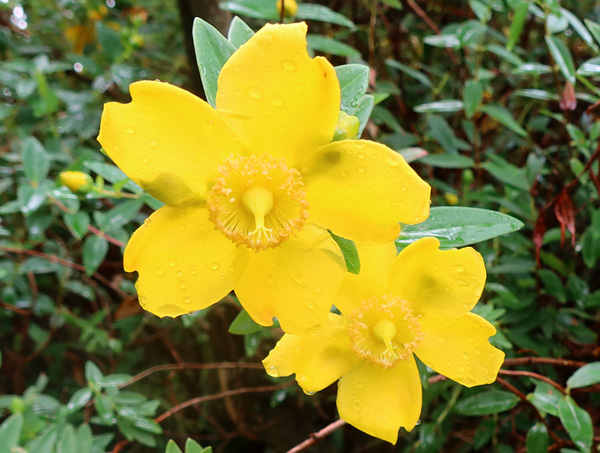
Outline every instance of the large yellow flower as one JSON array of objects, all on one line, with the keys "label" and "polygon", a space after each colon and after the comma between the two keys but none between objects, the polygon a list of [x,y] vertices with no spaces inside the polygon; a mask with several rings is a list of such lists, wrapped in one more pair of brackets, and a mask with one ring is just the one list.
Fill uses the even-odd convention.
[{"label": "large yellow flower", "polygon": [[274,315],[288,332],[300,332],[325,318],[346,272],[341,253],[326,229],[348,239],[380,243],[394,239],[399,233],[398,222],[417,223],[428,217],[430,189],[397,153],[382,145],[364,140],[332,141],[340,107],[340,89],[335,70],[325,58],[309,58],[306,47],[306,24],[266,25],[232,55],[219,74],[216,110],[190,93],[166,83],[147,81],[131,84],[131,104],[108,103],[104,108],[98,140],[112,159],[129,177],[166,205],[158,210],[134,233],[124,253],[125,271],[139,271],[137,286],[141,306],[159,316],[175,316],[210,306],[234,289],[241,303],[258,324],[271,326]]},{"label": "large yellow flower", "polygon": [[439,251],[439,241],[434,238],[424,238],[406,247],[397,257],[394,244],[359,247],[362,270],[359,276],[348,274],[335,303],[343,315],[329,314],[328,320],[300,335],[285,334],[263,363],[270,376],[285,376],[295,373],[298,384],[309,394],[319,391],[339,379],[337,405],[340,417],[364,432],[392,443],[396,442],[400,426],[410,431],[419,419],[422,399],[420,379],[413,354],[434,370],[459,383],[469,387],[493,382],[504,359],[504,353],[490,345],[488,338],[496,333],[495,328],[483,318],[470,312],[478,301],[484,285],[486,274],[481,256],[472,248],[444,251]]}]

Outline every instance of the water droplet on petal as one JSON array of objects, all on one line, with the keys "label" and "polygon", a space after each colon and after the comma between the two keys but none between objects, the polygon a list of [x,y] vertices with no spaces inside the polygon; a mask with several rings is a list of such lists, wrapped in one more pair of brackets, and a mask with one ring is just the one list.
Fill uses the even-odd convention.
[{"label": "water droplet on petal", "polygon": [[457,265],[456,267],[456,271],[459,272],[464,272],[465,268],[461,265]]},{"label": "water droplet on petal", "polygon": [[176,263],[176,260],[170,260],[169,262],[169,266],[171,267],[175,267]]},{"label": "water droplet on petal", "polygon": [[126,132],[129,134],[133,134],[135,133],[135,129],[131,127],[127,127],[129,128],[126,128]]},{"label": "water droplet on petal", "polygon": [[186,287],[186,283],[184,281],[180,281],[178,285],[180,287],[178,288],[185,289]]},{"label": "water droplet on petal", "polygon": [[358,158],[362,160],[366,158],[366,155],[364,153],[360,152],[357,155]]},{"label": "water droplet on petal", "polygon": [[141,158],[142,163],[147,164],[149,162],[149,158],[145,156]]},{"label": "water droplet on petal", "polygon": [[362,174],[366,173],[366,168],[363,166],[359,166],[358,168],[358,172]]},{"label": "water droplet on petal", "polygon": [[248,89],[248,93],[252,98],[257,99],[257,100],[261,98],[262,94],[262,90],[257,86],[253,86]]},{"label": "water droplet on petal", "polygon": [[280,375],[280,373],[278,369],[274,366],[270,366],[267,370],[267,374],[272,377],[279,377]]},{"label": "water droplet on petal", "polygon": [[189,296],[185,296],[184,299],[183,299],[186,304],[192,303],[191,302],[191,297]]},{"label": "water droplet on petal", "polygon": [[219,263],[213,262],[210,266],[211,269],[216,271],[217,270],[218,270],[220,266]]},{"label": "water droplet on petal", "polygon": [[288,71],[295,71],[297,67],[295,63],[289,60],[283,60],[282,63],[283,68]]},{"label": "water droplet on petal", "polygon": [[177,277],[181,277],[183,276],[183,272],[179,270],[179,271],[176,272]]},{"label": "water droplet on petal", "polygon": [[149,142],[150,147],[154,148],[155,147],[157,146],[157,142],[153,140]]},{"label": "water droplet on petal", "polygon": [[273,105],[278,106],[276,107],[281,107],[283,104],[283,99],[279,96],[277,95],[273,97],[272,100]]}]

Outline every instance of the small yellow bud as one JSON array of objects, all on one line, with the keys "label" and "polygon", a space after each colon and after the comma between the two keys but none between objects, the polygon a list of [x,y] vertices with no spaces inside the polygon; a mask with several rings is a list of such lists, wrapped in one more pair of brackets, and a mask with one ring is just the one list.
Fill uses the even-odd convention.
[{"label": "small yellow bud", "polygon": [[448,204],[453,206],[458,204],[459,199],[457,195],[450,193],[445,193],[444,196]]},{"label": "small yellow bud", "polygon": [[141,47],[143,46],[145,42],[144,37],[139,34],[134,34],[132,37],[131,35],[130,42],[133,44],[139,47]]},{"label": "small yellow bud", "polygon": [[360,122],[356,116],[351,116],[340,110],[339,114],[334,135],[334,141],[342,140],[347,139],[354,139],[358,138],[358,134],[360,126]]},{"label": "small yellow bud", "polygon": [[92,178],[87,174],[82,172],[76,171],[67,171],[59,173],[59,183],[69,188],[71,191],[76,192],[80,191],[87,190],[92,186]]},{"label": "small yellow bud", "polygon": [[296,14],[298,9],[298,5],[296,1],[297,0],[278,0],[277,3],[277,9],[279,14],[281,14],[282,6],[283,3],[284,13],[284,17],[294,17]]}]

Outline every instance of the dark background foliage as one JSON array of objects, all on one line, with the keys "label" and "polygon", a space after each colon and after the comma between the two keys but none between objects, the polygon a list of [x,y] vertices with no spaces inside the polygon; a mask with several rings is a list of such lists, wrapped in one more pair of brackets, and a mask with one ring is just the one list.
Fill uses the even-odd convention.
[{"label": "dark background foliage", "polygon": [[[282,333],[276,329],[260,329],[245,319],[233,294],[212,308],[176,319],[159,319],[139,309],[132,276],[122,271],[122,249],[133,231],[158,204],[109,163],[95,139],[104,102],[128,102],[128,84],[140,79],[161,79],[202,95],[191,40],[191,19],[198,14],[225,33],[233,13],[240,14],[255,31],[267,20],[278,20],[273,1],[222,1],[225,11],[208,1],[135,1],[0,0],[0,348],[0,410],[7,419],[0,428],[0,453],[21,445],[30,452],[164,451],[168,438],[182,446],[188,437],[217,451],[273,452],[287,450],[336,420],[335,385],[313,396],[304,395],[291,379],[268,379],[259,363]],[[517,452],[596,451],[600,437],[600,341],[600,272],[600,182],[599,155],[600,8],[593,1],[523,0],[412,0],[332,1],[319,2],[343,16],[321,12],[321,21],[309,20],[309,48],[336,64],[363,63],[371,67],[369,90],[375,107],[363,134],[400,152],[433,187],[432,206],[456,205],[487,208],[510,214],[526,224],[522,231],[477,244],[489,272],[484,298],[475,310],[499,328],[492,342],[508,356],[497,383],[467,390],[421,367],[425,398],[421,422],[410,434],[402,431],[396,447],[345,426],[315,444],[311,451]],[[84,171],[94,178],[93,186],[75,194],[57,181],[60,171]]]}]

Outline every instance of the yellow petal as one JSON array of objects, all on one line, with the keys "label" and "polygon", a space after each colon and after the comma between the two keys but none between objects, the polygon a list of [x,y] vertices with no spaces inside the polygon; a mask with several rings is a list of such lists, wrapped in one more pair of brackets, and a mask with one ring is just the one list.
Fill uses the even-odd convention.
[{"label": "yellow petal", "polygon": [[241,303],[256,323],[263,325],[272,325],[272,317],[277,317],[284,332],[299,334],[325,320],[331,307],[333,298],[337,292],[346,272],[344,261],[337,245],[326,231],[311,225],[306,225],[297,236],[289,239],[279,247],[256,253],[249,251],[247,263],[243,263],[243,271],[235,274],[240,277],[235,286],[235,291]]},{"label": "yellow petal", "polygon": [[469,313],[459,318],[448,321],[425,316],[420,321],[425,336],[415,351],[417,355],[425,364],[439,373],[467,387],[495,382],[499,370],[504,360],[504,353],[490,344],[488,338],[496,333],[496,329],[482,317],[471,313]]},{"label": "yellow petal", "polygon": [[410,303],[417,314],[425,314],[437,317],[445,317],[456,318],[470,312],[480,298],[486,278],[486,272],[483,260],[480,254],[471,247],[443,251],[439,249],[439,242],[436,238],[428,237],[419,240],[411,244],[399,253],[391,268],[389,292],[406,300]]},{"label": "yellow petal", "polygon": [[147,220],[133,235],[127,245],[124,256],[124,267],[127,272],[138,271],[139,275],[136,285],[141,306],[158,316],[176,316],[205,308],[221,299],[229,293],[233,286],[233,264],[232,259],[236,246],[215,229],[209,220],[206,208],[186,206],[164,206],[152,214]]},{"label": "yellow petal", "polygon": [[340,107],[340,89],[335,70],[327,60],[321,57],[310,58],[307,51],[306,35],[307,27],[305,22],[287,25],[266,25],[235,52],[223,67],[218,80],[217,109],[239,135],[245,138],[250,145],[252,153],[265,153],[286,158],[289,164],[294,166],[303,153],[331,141],[334,133]]},{"label": "yellow petal", "polygon": [[125,104],[111,102],[104,106],[98,140],[112,160],[132,179],[159,200],[172,205],[184,202],[193,198],[204,197],[219,165],[232,153],[236,154],[241,152],[240,142],[235,140],[235,135],[214,109],[201,99],[184,90],[163,82],[144,81],[135,83],[130,86],[132,102]]},{"label": "yellow petal", "polygon": [[348,370],[356,360],[352,354],[346,325],[344,317],[330,313],[323,323],[310,329],[300,336],[296,335],[286,334],[279,340],[275,347],[263,361],[263,365],[270,376],[277,377],[295,374],[298,383],[306,393],[312,393],[322,390],[337,380]]},{"label": "yellow petal", "polygon": [[409,431],[415,426],[420,417],[422,400],[420,377],[414,358],[412,356],[387,369],[373,364],[363,363],[342,376],[339,382],[339,387],[337,397],[337,405],[340,417],[348,423],[372,436],[385,440],[393,444],[397,441],[399,427],[403,427]]},{"label": "yellow petal", "polygon": [[382,295],[388,284],[389,274],[389,269],[397,254],[396,248],[393,242],[389,242],[385,244],[374,244],[374,245],[356,242],[357,249],[360,261],[360,272],[358,275],[347,272],[344,279],[342,286],[333,304],[344,314],[348,315],[365,300],[377,295]]},{"label": "yellow petal", "polygon": [[430,187],[411,169],[402,156],[383,145],[365,140],[345,140],[332,143],[316,150],[304,171],[304,180],[307,190],[307,197],[311,208],[310,215],[313,222],[331,230],[338,235],[352,240],[376,243],[390,242],[398,236],[400,229],[398,222],[409,224],[423,222],[429,215]]}]

